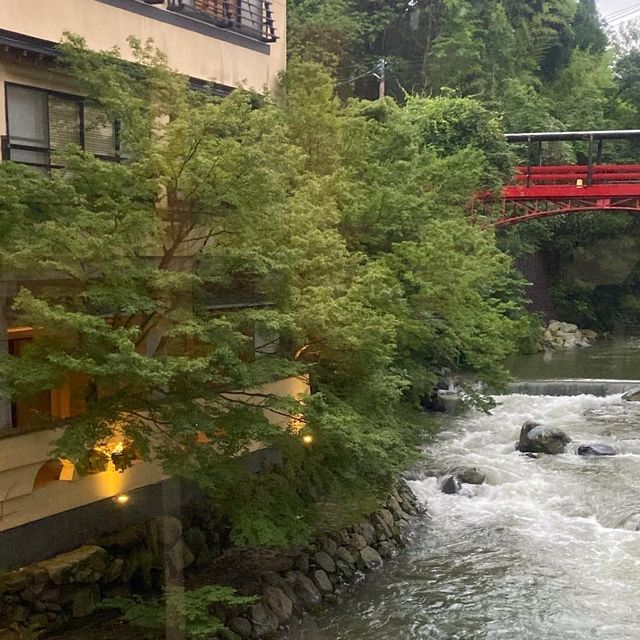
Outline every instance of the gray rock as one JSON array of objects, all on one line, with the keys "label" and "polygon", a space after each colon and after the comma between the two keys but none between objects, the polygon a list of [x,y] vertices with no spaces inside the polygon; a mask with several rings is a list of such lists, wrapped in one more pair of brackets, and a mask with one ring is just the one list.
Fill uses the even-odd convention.
[{"label": "gray rock", "polygon": [[72,596],[71,604],[72,610],[72,614],[74,618],[84,617],[93,613],[100,599],[100,591],[97,585],[88,585],[79,588]]},{"label": "gray rock", "polygon": [[333,558],[335,556],[338,546],[336,542],[331,537],[327,537],[322,540],[322,547],[325,552]]},{"label": "gray rock", "polygon": [[389,498],[388,505],[389,510],[396,514],[396,515],[400,516],[404,513],[397,499],[393,495]]},{"label": "gray rock", "polygon": [[165,553],[166,565],[172,575],[177,576],[183,572],[185,568],[194,562],[194,556],[181,539],[180,538],[173,547]]},{"label": "gray rock", "polygon": [[285,594],[283,590],[273,586],[266,586],[263,592],[264,602],[268,607],[277,617],[280,623],[283,623],[289,620],[293,611],[293,601]]},{"label": "gray rock", "polygon": [[483,484],[485,480],[485,475],[478,469],[474,467],[466,467],[468,468],[456,469],[454,473],[459,482],[469,484],[474,484],[476,485]]},{"label": "gray rock", "polygon": [[339,547],[336,552],[336,558],[342,561],[347,564],[351,567],[355,567],[355,559],[349,550],[345,547]]},{"label": "gray rock", "polygon": [[382,509],[378,512],[384,523],[390,528],[392,528],[394,524],[394,519],[392,514],[389,510],[385,509]]},{"label": "gray rock", "polygon": [[640,401],[640,386],[630,390],[626,392],[622,395],[622,399],[627,401],[631,401],[635,402]]},{"label": "gray rock", "polygon": [[614,446],[601,443],[590,443],[588,444],[584,444],[579,446],[577,451],[578,455],[585,456],[612,456],[617,454],[618,452]]},{"label": "gray rock", "polygon": [[158,516],[150,520],[147,524],[147,529],[152,550],[157,551],[163,548],[168,550],[174,546],[182,536],[182,523],[176,518],[172,516],[165,515]]},{"label": "gray rock", "polygon": [[319,551],[313,558],[315,563],[319,568],[328,573],[332,573],[335,572],[335,563],[333,559],[327,553],[323,551]]},{"label": "gray rock", "polygon": [[307,608],[311,608],[319,604],[322,600],[320,593],[314,584],[312,580],[305,575],[297,572],[288,572],[286,579],[293,587],[298,597]]},{"label": "gray rock", "polygon": [[360,557],[364,565],[368,569],[372,569],[377,567],[382,564],[382,559],[377,551],[371,547],[366,547],[360,551]]},{"label": "gray rock", "polygon": [[336,565],[337,571],[344,576],[347,580],[351,580],[353,577],[355,569],[355,565],[351,565],[343,560],[337,558]]},{"label": "gray rock", "polygon": [[270,610],[259,602],[258,604],[252,605],[249,610],[249,617],[253,628],[251,637],[256,638],[262,638],[273,633],[278,629],[279,623],[277,616]]},{"label": "gray rock", "polygon": [[321,592],[330,593],[333,591],[332,585],[326,572],[322,570],[317,570],[312,573],[313,580],[316,585]]},{"label": "gray rock", "polygon": [[398,551],[396,546],[390,542],[386,541],[379,544],[378,551],[381,557],[385,559],[389,559],[395,556]]},{"label": "gray rock", "polygon": [[370,545],[374,543],[376,539],[375,529],[369,521],[365,520],[359,525],[359,532],[365,539],[368,545]]},{"label": "gray rock", "polygon": [[515,448],[520,452],[558,454],[563,453],[566,446],[571,440],[562,430],[545,426],[528,419],[522,426],[519,440]]},{"label": "gray rock", "polygon": [[310,561],[308,553],[302,553],[295,559],[295,568],[303,574],[307,574],[309,570],[309,563]]},{"label": "gray rock", "polygon": [[49,617],[45,614],[41,613],[30,616],[28,620],[29,627],[33,630],[44,629],[48,626],[49,622]]},{"label": "gray rock", "polygon": [[103,577],[103,582],[109,583],[118,580],[122,576],[124,569],[124,560],[121,558],[117,558],[112,560],[105,573]]},{"label": "gray rock", "polygon": [[242,638],[251,638],[253,630],[252,625],[246,618],[240,617],[235,617],[230,620],[228,624],[229,628],[238,635]]},{"label": "gray rock", "polygon": [[451,475],[447,475],[442,478],[439,483],[439,487],[442,492],[446,494],[456,494],[460,492],[461,486],[459,481],[456,476]]},{"label": "gray rock", "polygon": [[9,616],[8,616],[11,621],[19,624],[27,621],[29,614],[29,609],[23,605],[12,606],[9,612]]},{"label": "gray rock", "polygon": [[348,545],[350,542],[350,532],[346,529],[342,529],[337,533],[337,538],[340,542],[339,541],[339,546],[342,545]]},{"label": "gray rock", "polygon": [[352,547],[359,551],[367,546],[367,542],[365,538],[361,534],[355,533],[350,536],[350,543]]}]

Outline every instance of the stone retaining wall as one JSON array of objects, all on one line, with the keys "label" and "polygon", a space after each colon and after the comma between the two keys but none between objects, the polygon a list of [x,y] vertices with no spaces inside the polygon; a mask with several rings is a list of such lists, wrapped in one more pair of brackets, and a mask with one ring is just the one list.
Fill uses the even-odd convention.
[{"label": "stone retaining wall", "polygon": [[402,481],[392,493],[384,507],[353,526],[323,537],[307,548],[284,551],[263,549],[230,548],[222,552],[221,536],[214,519],[188,517],[184,523],[171,516],[156,517],[139,527],[130,528],[101,541],[0,576],[0,640],[16,640],[27,636],[23,630],[53,630],[61,627],[71,619],[91,615],[104,597],[127,596],[149,587],[159,587],[168,580],[181,576],[185,568],[193,565],[194,569],[186,574],[188,586],[191,572],[195,579],[230,585],[245,593],[259,595],[260,601],[248,607],[215,612],[240,639],[256,639],[271,636],[293,619],[327,601],[364,573],[381,565],[384,560],[395,555],[403,545],[402,530],[412,517],[420,514],[421,510],[408,486]]}]

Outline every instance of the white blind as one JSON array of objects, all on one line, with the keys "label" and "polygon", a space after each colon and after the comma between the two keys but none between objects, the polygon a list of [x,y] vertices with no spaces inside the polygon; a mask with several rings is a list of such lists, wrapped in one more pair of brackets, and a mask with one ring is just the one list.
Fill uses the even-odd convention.
[{"label": "white blind", "polygon": [[98,107],[89,103],[85,103],[84,112],[84,123],[85,149],[93,154],[112,157],[115,156],[115,136],[114,125]]},{"label": "white blind", "polygon": [[9,85],[6,89],[6,94],[8,117],[8,132],[11,143],[48,148],[47,101],[47,94],[42,91]]},{"label": "white blind", "polygon": [[81,141],[80,136],[80,103],[76,100],[59,96],[49,95],[49,114],[50,144],[52,149],[61,150],[71,144],[80,145]]}]

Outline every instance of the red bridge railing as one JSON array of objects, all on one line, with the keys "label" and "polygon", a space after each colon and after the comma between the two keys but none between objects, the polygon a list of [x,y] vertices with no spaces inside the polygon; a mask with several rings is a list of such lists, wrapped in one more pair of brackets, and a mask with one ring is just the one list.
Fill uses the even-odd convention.
[{"label": "red bridge railing", "polygon": [[[601,164],[604,140],[640,139],[640,130],[624,131],[562,132],[511,134],[505,136],[509,143],[528,143],[528,157],[536,157],[535,146],[537,146],[537,158],[541,159],[543,142],[584,140],[588,141],[587,165],[551,165],[531,164],[518,167],[512,183],[504,187],[501,195],[502,211],[493,226],[504,226],[553,215],[593,211],[628,212],[640,212],[640,164]],[[486,196],[480,196],[481,200],[487,201]]]}]

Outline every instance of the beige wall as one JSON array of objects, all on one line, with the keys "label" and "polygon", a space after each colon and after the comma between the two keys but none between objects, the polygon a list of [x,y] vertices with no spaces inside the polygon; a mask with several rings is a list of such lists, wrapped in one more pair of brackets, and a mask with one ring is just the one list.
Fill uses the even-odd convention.
[{"label": "beige wall", "polygon": [[[180,72],[199,79],[215,81],[232,87],[242,83],[258,91],[274,86],[279,72],[284,68],[286,61],[286,19],[285,0],[273,0],[274,20],[279,40],[268,45],[269,54],[263,53],[128,11],[93,0],[0,0],[0,28],[55,42],[60,41],[65,31],[78,34],[85,38],[90,48],[100,50],[118,46],[126,58],[128,53],[127,37],[133,35],[144,41],[151,37],[157,46],[167,54],[170,66]],[[167,11],[161,7],[150,7],[158,12]]]},{"label": "beige wall", "polygon": [[[9,529],[39,519],[100,500],[114,497],[141,487],[157,483],[166,478],[159,465],[141,461],[135,462],[133,467],[122,474],[111,467],[104,472],[81,477],[74,473],[66,473],[70,480],[60,480],[34,490],[36,476],[43,465],[51,459],[50,452],[55,441],[62,432],[58,429],[24,434],[0,439],[0,531]],[[309,393],[307,377],[292,377],[262,386],[257,392],[302,398]],[[288,419],[265,409],[265,415],[276,424],[284,425]],[[251,449],[260,448],[257,442]]]}]

